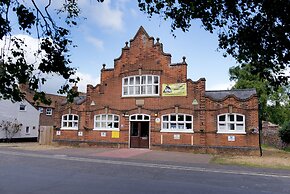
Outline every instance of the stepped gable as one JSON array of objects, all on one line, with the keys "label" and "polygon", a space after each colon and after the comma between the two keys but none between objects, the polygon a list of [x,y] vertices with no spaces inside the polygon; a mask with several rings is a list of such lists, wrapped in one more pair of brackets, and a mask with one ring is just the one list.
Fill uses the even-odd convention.
[{"label": "stepped gable", "polygon": [[213,100],[220,101],[225,100],[225,99],[230,97],[234,97],[240,100],[246,100],[252,97],[252,96],[256,96],[257,94],[255,89],[239,89],[237,90],[232,90],[208,91],[205,92],[205,96],[208,97]]}]

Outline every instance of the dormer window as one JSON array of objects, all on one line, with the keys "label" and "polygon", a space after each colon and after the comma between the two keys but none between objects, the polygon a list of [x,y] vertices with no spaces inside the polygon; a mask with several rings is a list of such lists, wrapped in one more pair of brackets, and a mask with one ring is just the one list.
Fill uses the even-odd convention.
[{"label": "dormer window", "polygon": [[24,104],[20,104],[19,110],[22,111],[26,111],[26,105]]},{"label": "dormer window", "polygon": [[122,95],[123,97],[140,96],[159,96],[159,86],[160,80],[159,76],[153,75],[143,75],[139,76],[131,76],[123,78],[122,83]]}]

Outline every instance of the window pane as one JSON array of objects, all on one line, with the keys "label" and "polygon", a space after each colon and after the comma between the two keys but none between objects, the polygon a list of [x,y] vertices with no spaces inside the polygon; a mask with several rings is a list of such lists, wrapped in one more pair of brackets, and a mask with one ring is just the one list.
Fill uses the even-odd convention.
[{"label": "window pane", "polygon": [[134,87],[133,86],[129,86],[129,95],[133,95],[134,93]]},{"label": "window pane", "polygon": [[69,120],[73,120],[73,115],[69,115]]},{"label": "window pane", "polygon": [[176,123],[170,123],[170,129],[176,129],[177,125],[176,127]]},{"label": "window pane", "polygon": [[113,115],[108,115],[108,121],[114,120],[113,119]]},{"label": "window pane", "polygon": [[146,94],[146,87],[145,86],[141,86],[141,94]]},{"label": "window pane", "polygon": [[152,86],[150,85],[151,86],[147,86],[147,94],[152,94]]},{"label": "window pane", "polygon": [[97,115],[96,117],[96,121],[97,119],[99,122],[100,118],[100,115]]},{"label": "window pane", "polygon": [[96,128],[100,128],[100,122],[96,122]]},{"label": "window pane", "polygon": [[220,117],[219,115],[219,121],[225,121],[225,115],[221,115]]},{"label": "window pane", "polygon": [[136,83],[134,84],[139,85],[140,83],[140,77],[138,75],[135,79]]},{"label": "window pane", "polygon": [[152,76],[148,76],[147,78],[148,80],[147,79],[147,84],[152,84]]},{"label": "window pane", "polygon": [[131,116],[131,120],[136,120],[136,115],[132,115],[134,116]]},{"label": "window pane", "polygon": [[186,121],[192,121],[192,117],[187,115],[186,117]]},{"label": "window pane", "polygon": [[130,77],[130,79],[129,84],[132,85],[134,84],[134,77]]},{"label": "window pane", "polygon": [[234,116],[236,115],[229,115],[229,119],[230,121],[234,121]]},{"label": "window pane", "polygon": [[179,123],[178,125],[178,129],[184,129],[184,123]]},{"label": "window pane", "polygon": [[137,115],[137,120],[142,120],[142,115]]},{"label": "window pane", "polygon": [[106,128],[106,122],[101,122],[101,126],[102,128]]},{"label": "window pane", "polygon": [[77,127],[78,126],[78,122],[74,122],[74,127]]},{"label": "window pane", "polygon": [[169,123],[163,123],[163,129],[168,129],[169,127]]},{"label": "window pane", "polygon": [[146,76],[142,76],[141,80],[141,84],[146,84]]},{"label": "window pane", "polygon": [[68,122],[68,127],[72,127],[72,122]]},{"label": "window pane", "polygon": [[124,81],[124,85],[128,85],[128,78],[125,78]]},{"label": "window pane", "polygon": [[186,123],[186,129],[192,129],[192,124],[190,123]]},{"label": "window pane", "polygon": [[78,116],[76,114],[74,117],[74,120],[78,120]]},{"label": "window pane", "polygon": [[106,119],[106,115],[102,115],[102,121],[105,121]]},{"label": "window pane", "polygon": [[114,121],[118,121],[118,116],[114,116]]},{"label": "window pane", "polygon": [[184,121],[184,115],[178,115],[178,121]]},{"label": "window pane", "polygon": [[65,120],[67,120],[67,115],[66,115],[62,118]]},{"label": "window pane", "polygon": [[113,123],[111,122],[109,122],[107,126],[107,128],[112,128],[113,127]]},{"label": "window pane", "polygon": [[163,121],[168,121],[168,117],[170,116],[163,116]]},{"label": "window pane", "polygon": [[244,130],[244,125],[242,124],[237,124],[236,126],[236,130]]},{"label": "window pane", "polygon": [[144,116],[144,120],[149,120],[149,116]]},{"label": "window pane", "polygon": [[229,124],[230,130],[235,130],[235,124]]},{"label": "window pane", "polygon": [[158,76],[154,76],[154,84],[158,84]]},{"label": "window pane", "polygon": [[123,89],[124,95],[128,95],[128,87],[123,87]]},{"label": "window pane", "polygon": [[176,121],[176,115],[170,115],[170,121]]},{"label": "window pane", "polygon": [[119,128],[118,123],[119,122],[115,122],[114,124],[114,128]]},{"label": "window pane", "polygon": [[63,122],[63,127],[67,127],[67,122]]},{"label": "window pane", "polygon": [[140,94],[140,86],[136,86],[135,89],[135,94]]},{"label": "window pane", "polygon": [[243,116],[237,115],[237,121],[243,122]]},{"label": "window pane", "polygon": [[155,85],[154,87],[153,85],[153,94],[158,94],[159,91],[158,86],[159,85]]}]

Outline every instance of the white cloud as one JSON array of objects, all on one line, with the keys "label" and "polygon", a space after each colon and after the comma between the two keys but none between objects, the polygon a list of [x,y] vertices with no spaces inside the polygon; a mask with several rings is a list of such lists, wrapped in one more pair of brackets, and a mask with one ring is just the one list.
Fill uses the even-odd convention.
[{"label": "white cloud", "polygon": [[98,49],[104,49],[104,42],[103,41],[91,36],[85,36],[86,41],[90,43],[96,47]]},{"label": "white cloud", "polygon": [[78,76],[80,78],[80,82],[77,84],[78,88],[79,91],[82,92],[86,92],[87,85],[90,84],[94,86],[98,84],[99,82],[100,84],[100,79],[99,77],[95,78],[97,77],[92,77],[92,75],[84,73],[78,72],[77,71],[76,76]]},{"label": "white cloud", "polygon": [[235,83],[236,82],[229,82],[225,83],[218,83],[211,85],[210,85],[205,89],[208,90],[228,90],[232,88]]},{"label": "white cloud", "polygon": [[107,0],[102,3],[99,3],[95,1],[80,0],[79,3],[80,7],[82,11],[82,15],[88,19],[88,21],[92,21],[101,27],[103,27],[112,30],[122,31],[124,27],[123,15],[124,5],[127,1],[122,0],[116,1],[114,1],[115,4],[112,3],[111,0]]}]

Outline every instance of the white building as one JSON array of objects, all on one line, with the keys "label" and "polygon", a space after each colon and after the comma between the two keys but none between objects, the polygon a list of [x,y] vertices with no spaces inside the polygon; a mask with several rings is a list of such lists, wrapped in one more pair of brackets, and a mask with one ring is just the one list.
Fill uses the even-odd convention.
[{"label": "white building", "polygon": [[[20,129],[22,129],[11,138],[15,139],[14,138],[26,140],[29,139],[33,140],[37,140],[37,139],[39,132],[39,116],[40,114],[38,110],[34,107],[27,101],[25,100],[21,102],[12,103],[10,100],[0,100],[0,125],[7,124],[7,122],[11,122],[19,125],[20,123]],[[4,126],[0,127],[0,139],[6,139],[7,137],[6,133],[3,129],[3,127]]]}]

